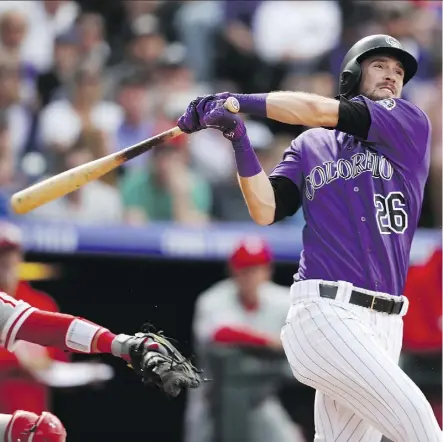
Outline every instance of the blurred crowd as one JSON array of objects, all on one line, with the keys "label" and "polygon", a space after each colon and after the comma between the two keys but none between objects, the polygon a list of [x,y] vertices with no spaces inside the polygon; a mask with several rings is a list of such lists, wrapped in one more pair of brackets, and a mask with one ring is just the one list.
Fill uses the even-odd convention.
[{"label": "blurred crowd", "polygon": [[[299,1],[178,1],[66,0],[10,1],[1,0],[0,5],[0,168],[1,213],[7,214],[10,193],[52,175],[136,143],[172,127],[189,102],[198,95],[225,91],[251,93],[281,89],[307,91],[333,97],[337,92],[340,63],[348,48],[362,36],[377,33],[387,33],[395,37],[418,58],[420,66],[416,78],[406,86],[404,95],[427,112],[433,124],[432,164],[420,226],[441,227],[442,123],[441,44],[442,2],[426,1],[355,1],[351,0]],[[124,222],[138,225],[165,220],[194,225],[215,221],[247,221],[249,216],[236,182],[236,171],[231,147],[218,131],[206,130],[190,136],[182,135],[165,145],[129,162],[117,170],[65,197],[32,212],[29,217],[103,224]],[[267,172],[279,162],[283,151],[297,134],[306,129],[268,121],[247,119],[247,127],[251,142]],[[287,222],[300,223],[303,216],[299,214]]]}]

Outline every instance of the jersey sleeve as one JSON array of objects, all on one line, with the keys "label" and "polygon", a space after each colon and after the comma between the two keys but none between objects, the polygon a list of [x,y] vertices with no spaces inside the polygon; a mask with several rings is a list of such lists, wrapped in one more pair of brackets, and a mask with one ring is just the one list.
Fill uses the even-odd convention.
[{"label": "jersey sleeve", "polygon": [[[38,292],[38,298],[39,302],[36,306],[39,310],[43,310],[48,312],[59,313],[60,311],[59,307],[56,301],[50,296],[45,293]],[[61,348],[53,347],[46,347],[47,351],[50,358],[57,361],[64,362],[69,362],[71,358],[69,353]]]},{"label": "jersey sleeve", "polygon": [[277,177],[282,176],[288,178],[297,185],[300,192],[302,191],[303,181],[302,168],[302,164],[301,145],[299,141],[300,137],[292,141],[290,146],[286,149],[283,155],[282,161],[275,167],[269,176],[272,177]]},{"label": "jersey sleeve", "polygon": [[27,303],[21,300],[17,300],[4,293],[0,292],[0,342],[8,351],[13,351],[17,333],[23,323],[36,309]]},{"label": "jersey sleeve", "polygon": [[397,165],[407,169],[412,169],[422,162],[430,146],[431,126],[428,118],[425,113],[412,103],[402,99],[386,99],[378,101],[373,101],[365,97],[357,97],[364,101],[369,111],[371,119],[371,124],[366,141],[374,143],[373,148]]}]

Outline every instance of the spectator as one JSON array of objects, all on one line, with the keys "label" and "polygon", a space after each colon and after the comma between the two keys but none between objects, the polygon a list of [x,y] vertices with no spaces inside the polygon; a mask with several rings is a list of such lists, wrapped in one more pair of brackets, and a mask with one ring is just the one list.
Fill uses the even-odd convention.
[{"label": "spectator", "polygon": [[140,71],[145,71],[149,74],[153,73],[159,62],[163,53],[167,43],[159,28],[158,20],[154,15],[146,14],[136,18],[131,22],[128,42],[125,52],[126,56],[122,61],[111,69],[108,73],[106,85],[106,91],[110,95],[121,81],[123,77],[136,69]]},{"label": "spectator", "polygon": [[39,124],[39,136],[43,149],[56,155],[66,150],[80,135],[82,131],[91,127],[101,130],[108,139],[108,154],[114,147],[116,133],[123,119],[123,111],[116,103],[102,99],[102,87],[101,72],[89,66],[83,66],[75,75],[68,99],[57,100],[47,105],[42,111]]},{"label": "spectator", "polygon": [[[259,58],[255,46],[252,30],[252,22],[257,8],[263,0],[241,0],[237,1],[223,0],[220,3],[223,16],[222,23],[217,29],[215,59],[215,73],[218,78],[231,81],[238,85],[238,89],[243,93],[252,93],[264,90],[271,90],[275,87],[272,78],[273,74],[265,61]],[[231,61],[226,64],[226,60]]]},{"label": "spectator", "polygon": [[20,93],[21,99],[27,103],[32,103],[35,95],[35,83],[37,72],[33,66],[27,61],[22,58],[22,50],[25,39],[29,29],[28,19],[25,13],[18,10],[11,9],[3,13],[0,17],[0,46],[2,51],[6,56],[18,60],[19,66],[19,77],[21,81],[20,88]]},{"label": "spectator", "polygon": [[77,34],[71,31],[57,36],[54,43],[54,50],[53,63],[49,70],[42,73],[38,76],[36,84],[39,104],[39,106],[43,108],[53,101],[67,99],[68,97],[68,86],[72,81],[78,64],[80,59],[80,53],[79,40]]},{"label": "spectator", "polygon": [[221,14],[220,2],[216,1],[193,1],[185,0],[180,2],[181,6],[176,15],[175,20],[177,32],[181,41],[187,49],[187,57],[186,61],[187,65],[193,72],[197,82],[210,83],[214,76],[214,46],[216,30],[220,24]]},{"label": "spectator", "polygon": [[6,53],[13,56],[20,57],[20,51],[28,30],[27,18],[20,10],[11,10],[3,13],[0,18],[0,37],[2,50]]},{"label": "spectator", "polygon": [[277,1],[273,2],[265,1],[258,6],[253,22],[253,32],[256,50],[260,57],[265,61],[271,63],[285,63],[293,70],[300,72],[309,72],[315,69],[315,64],[318,59],[338,43],[341,33],[341,15],[337,1]]},{"label": "spectator", "polygon": [[[61,220],[80,223],[106,225],[122,223],[123,215],[122,205],[118,190],[101,180],[95,180],[62,198],[60,198],[38,208],[31,212],[31,217],[42,219]],[[76,144],[65,153],[61,169],[55,172],[59,173],[93,160],[94,158],[92,152],[85,145],[84,138],[80,137]]]},{"label": "spectator", "polygon": [[123,0],[123,5],[126,11],[128,21],[131,22],[136,19],[136,18],[146,14],[155,14],[156,10],[161,6],[163,0],[138,1],[135,2],[131,0]]},{"label": "spectator", "polygon": [[28,62],[39,73],[47,71],[53,63],[54,45],[54,41],[58,36],[68,32],[73,26],[80,11],[78,4],[72,0],[53,0],[29,1],[21,2],[26,4],[24,11],[28,18],[29,30],[23,43],[21,54],[24,61]]},{"label": "spectator", "polygon": [[[149,87],[148,77],[141,72],[139,73],[131,73],[127,77],[122,79],[117,94],[117,101],[124,113],[124,118],[117,131],[117,143],[116,148],[121,149],[136,144],[147,138],[154,136],[154,118],[152,114],[153,107],[152,98],[153,91]],[[150,153],[148,153],[126,163],[124,167],[143,167]]]},{"label": "spectator", "polygon": [[12,153],[12,162],[15,173],[20,170],[20,163],[26,149],[27,144],[31,136],[32,122],[32,113],[27,105],[22,102],[20,96],[20,64],[18,59],[14,56],[0,53],[0,112],[5,114],[10,137],[10,146]]},{"label": "spectator", "polygon": [[211,91],[203,85],[195,81],[195,76],[193,71],[186,62],[188,52],[183,45],[176,43],[167,46],[164,51],[160,59],[154,76],[155,80],[155,114],[164,118],[173,126],[191,100],[198,96],[209,94]]},{"label": "spectator", "polygon": [[192,172],[187,163],[185,147],[172,144],[164,144],[153,150],[146,170],[130,170],[122,180],[121,190],[126,211],[126,221],[132,224],[143,224],[149,221],[172,221],[189,225],[200,225],[208,221],[212,195],[208,184],[198,175]]},{"label": "spectator", "polygon": [[82,63],[92,65],[101,70],[105,65],[110,55],[110,49],[106,41],[105,34],[105,26],[103,18],[101,15],[94,13],[82,13],[78,19],[75,28],[79,37],[80,50]]},{"label": "spectator", "polygon": [[[194,340],[200,364],[204,367],[209,376],[207,361],[209,348],[214,345],[226,345],[241,348],[247,347],[268,349],[278,352],[282,351],[280,335],[289,307],[287,289],[272,282],[272,256],[268,245],[259,238],[247,238],[236,245],[229,259],[229,277],[212,286],[200,295],[196,302],[193,325]],[[243,416],[251,422],[251,439],[255,442],[265,441],[282,442],[304,442],[304,437],[298,433],[291,419],[276,397],[275,392],[271,392],[255,407],[251,407],[250,416]],[[190,392],[185,418],[185,441],[190,442],[209,442],[212,438],[210,411],[210,393],[204,385],[200,389]]]}]

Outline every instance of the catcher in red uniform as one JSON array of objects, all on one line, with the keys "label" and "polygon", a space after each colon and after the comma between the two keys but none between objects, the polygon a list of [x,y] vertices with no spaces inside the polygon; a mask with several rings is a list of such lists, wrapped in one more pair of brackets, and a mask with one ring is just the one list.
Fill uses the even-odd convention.
[{"label": "catcher in red uniform", "polygon": [[[158,386],[169,396],[176,397],[183,388],[197,388],[201,382],[198,370],[160,333],[155,333],[148,326],[134,336],[123,334],[115,335],[106,328],[82,318],[60,313],[41,310],[20,299],[16,299],[0,291],[0,344],[12,353],[19,341],[25,341],[66,351],[91,354],[102,353],[109,353],[126,361],[142,379],[143,383]],[[0,414],[0,441],[9,442],[65,442],[66,432],[60,420],[51,413],[45,411],[39,414],[27,411],[19,410],[11,414]],[[13,246],[20,241],[21,232],[14,225],[7,223],[0,223],[0,241]]]}]

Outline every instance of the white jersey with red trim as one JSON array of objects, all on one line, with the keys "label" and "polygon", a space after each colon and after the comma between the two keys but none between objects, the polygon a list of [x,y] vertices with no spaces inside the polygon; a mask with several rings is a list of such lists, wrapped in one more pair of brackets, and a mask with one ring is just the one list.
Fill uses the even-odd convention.
[{"label": "white jersey with red trim", "polygon": [[3,292],[0,292],[0,344],[2,345],[10,351],[13,351],[16,338],[19,329],[24,322],[36,309],[36,308],[21,300],[17,300]]}]

